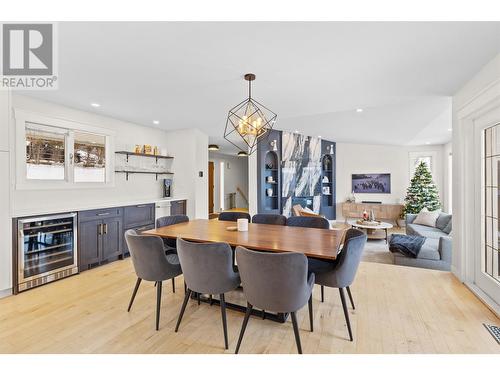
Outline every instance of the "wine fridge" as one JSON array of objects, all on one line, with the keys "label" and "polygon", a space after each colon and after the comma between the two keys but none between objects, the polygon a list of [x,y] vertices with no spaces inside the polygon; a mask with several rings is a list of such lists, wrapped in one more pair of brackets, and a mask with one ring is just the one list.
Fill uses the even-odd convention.
[{"label": "wine fridge", "polygon": [[78,273],[77,262],[77,213],[67,213],[56,215],[27,218],[21,218],[17,220],[18,239],[17,250],[17,262],[18,266],[17,283],[17,291],[20,292],[73,274]]}]

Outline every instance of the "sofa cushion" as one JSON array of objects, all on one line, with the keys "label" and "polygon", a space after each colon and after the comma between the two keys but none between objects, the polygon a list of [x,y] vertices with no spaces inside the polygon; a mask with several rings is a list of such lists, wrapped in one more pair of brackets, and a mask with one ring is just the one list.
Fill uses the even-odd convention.
[{"label": "sofa cushion", "polygon": [[408,224],[406,228],[406,233],[409,235],[418,235],[430,238],[438,239],[443,236],[444,236],[448,235],[439,229],[426,226],[425,225],[415,224],[411,223],[413,224]]},{"label": "sofa cushion", "polygon": [[417,216],[413,222],[413,224],[418,224],[427,226],[432,227],[436,227],[436,222],[439,216],[439,212],[437,211],[428,211],[426,207],[419,212]]},{"label": "sofa cushion", "polygon": [[422,247],[417,257],[418,259],[439,260],[441,259],[440,254],[438,250],[439,243],[439,239],[427,238]]},{"label": "sofa cushion", "polygon": [[443,232],[448,233],[446,234],[451,235],[452,227],[452,221],[450,217],[450,220],[446,226],[447,227],[443,228]]},{"label": "sofa cushion", "polygon": [[[447,226],[448,225],[452,225],[450,224],[452,217],[452,215],[451,214],[441,213],[440,213],[436,221],[436,223],[435,227],[443,231]],[[451,230],[451,226],[450,226],[450,230]]]}]

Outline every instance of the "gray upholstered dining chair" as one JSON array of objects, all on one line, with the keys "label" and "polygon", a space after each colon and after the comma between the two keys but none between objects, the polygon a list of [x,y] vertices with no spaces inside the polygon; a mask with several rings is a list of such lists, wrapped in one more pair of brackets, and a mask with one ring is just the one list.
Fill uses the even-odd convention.
[{"label": "gray upholstered dining chair", "polygon": [[[189,217],[186,215],[172,215],[168,216],[161,217],[156,220],[156,228],[158,228],[172,225],[187,222],[189,222]],[[176,239],[172,238],[162,238],[164,244],[165,252],[168,254],[177,254],[176,245]],[[175,278],[172,278],[172,289],[175,294]]]},{"label": "gray upholstered dining chair", "polygon": [[257,214],[252,217],[252,223],[261,224],[282,225],[286,225],[287,219],[284,215],[274,214]]},{"label": "gray upholstered dining chair", "polygon": [[131,229],[126,231],[125,238],[131,255],[132,261],[137,277],[136,284],[127,311],[130,311],[136,295],[142,280],[151,281],[156,282],[157,292],[156,323],[156,330],[159,330],[159,325],[161,301],[162,281],[174,278],[182,273],[181,267],[178,258],[176,254],[166,254],[164,250],[162,238],[148,235],[139,235],[135,230]]},{"label": "gray upholstered dining chair", "polygon": [[253,251],[239,246],[236,249],[236,257],[239,269],[244,293],[247,300],[247,308],[237,345],[235,353],[238,353],[253,307],[280,313],[290,313],[298,352],[302,354],[300,338],[296,316],[296,312],[308,302],[309,308],[310,329],[313,331],[312,299],[311,294],[315,279],[314,274],[308,274],[308,264],[305,255],[298,253],[270,253]]},{"label": "gray upholstered dining chair", "polygon": [[319,285],[323,288],[324,286],[338,288],[342,304],[349,335],[350,341],[353,341],[352,333],[344,291],[346,288],[353,309],[355,309],[354,303],[350,289],[350,286],[354,281],[357,271],[367,239],[367,235],[362,231],[355,229],[350,229],[346,232],[344,245],[336,260],[333,263],[317,260],[313,263],[309,263],[309,272],[314,273],[316,279],[315,283]]},{"label": "gray upholstered dining chair", "polygon": [[219,222],[220,221],[232,221],[234,222],[241,218],[246,219],[250,222],[251,218],[251,217],[247,212],[229,211],[225,211],[227,212],[221,212],[218,217]]},{"label": "gray upholstered dining chair", "polygon": [[187,286],[187,291],[181,309],[175,329],[177,333],[189,299],[192,293],[202,294],[219,295],[223,327],[225,345],[225,349],[228,349],[227,323],[226,320],[225,298],[224,294],[237,288],[240,284],[240,278],[238,273],[234,272],[232,262],[232,251],[230,246],[226,243],[196,243],[185,241],[178,237],[177,244],[178,255],[183,270],[185,282]]},{"label": "gray upholstered dining chair", "polygon": [[298,216],[292,216],[287,219],[286,226],[301,227],[315,228],[324,229],[330,229],[330,224],[328,220],[322,217]]},{"label": "gray upholstered dining chair", "polygon": [[[158,228],[172,225],[185,222],[189,222],[189,217],[185,215],[172,215],[168,216],[161,217],[156,220],[156,227]],[[176,239],[165,238],[163,241],[165,245],[167,251],[174,250],[176,249]]]}]

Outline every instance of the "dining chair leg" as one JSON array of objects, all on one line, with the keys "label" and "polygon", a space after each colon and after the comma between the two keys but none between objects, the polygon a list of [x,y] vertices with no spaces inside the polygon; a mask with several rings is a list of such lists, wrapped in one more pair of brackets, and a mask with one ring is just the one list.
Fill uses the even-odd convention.
[{"label": "dining chair leg", "polygon": [[299,331],[295,312],[291,312],[290,314],[291,316],[294,333],[296,342],[297,348],[299,354],[302,354],[302,350],[301,345]]},{"label": "dining chair leg", "polygon": [[247,307],[245,315],[240,333],[235,352],[235,354],[238,354],[239,350],[242,340],[243,336],[245,331],[253,308],[251,304],[249,303],[247,303]]},{"label": "dining chair leg", "polygon": [[154,285],[154,287],[157,287],[157,282],[155,282]]},{"label": "dining chair leg", "polygon": [[321,285],[321,302],[324,302],[324,287],[325,286]]},{"label": "dining chair leg", "polygon": [[137,279],[132,296],[130,301],[129,304],[127,311],[128,312],[130,311],[133,303],[142,280],[141,278],[137,278]]},{"label": "dining chair leg", "polygon": [[198,293],[197,294],[197,302],[199,306],[201,304],[200,295],[202,294]]},{"label": "dining chair leg", "polygon": [[226,314],[226,310],[225,299],[224,294],[220,294],[220,303],[222,318],[223,328],[224,336],[225,348],[227,351],[228,347],[228,342],[227,327]]},{"label": "dining chair leg", "polygon": [[310,331],[313,332],[313,311],[312,296],[312,292],[308,302],[309,313],[310,327]]},{"label": "dining chair leg", "polygon": [[349,334],[350,341],[353,341],[353,339],[350,322],[349,318],[347,305],[346,303],[345,296],[343,288],[339,288],[339,291],[342,303],[344,313],[347,326]]},{"label": "dining chair leg", "polygon": [[184,283],[184,289],[185,295],[187,292],[187,286],[185,282]]},{"label": "dining chair leg", "polygon": [[213,304],[213,297],[211,293],[209,296],[209,303],[211,307]]},{"label": "dining chair leg", "polygon": [[181,309],[178,319],[175,329],[175,332],[178,332],[178,329],[179,327],[183,316],[188,302],[192,292],[190,289],[187,289],[183,303]]},{"label": "dining chair leg", "polygon": [[266,313],[264,309],[261,311],[261,316],[262,320],[265,320],[265,315]]},{"label": "dining chair leg", "polygon": [[353,311],[355,308],[355,307],[352,295],[350,289],[350,287],[348,286],[346,287],[347,291],[352,307]]},{"label": "dining chair leg", "polygon": [[173,277],[172,280],[172,288],[174,294],[175,292],[175,277]]},{"label": "dining chair leg", "polygon": [[158,281],[157,284],[157,299],[156,318],[156,329],[158,332],[159,328],[160,311],[161,303],[162,283],[162,282],[163,281]]}]

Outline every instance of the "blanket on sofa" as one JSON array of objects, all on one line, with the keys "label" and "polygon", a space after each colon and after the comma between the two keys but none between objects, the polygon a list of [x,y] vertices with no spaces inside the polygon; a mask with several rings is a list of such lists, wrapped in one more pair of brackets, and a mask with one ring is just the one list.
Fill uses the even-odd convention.
[{"label": "blanket on sofa", "polygon": [[405,255],[413,258],[417,257],[426,239],[424,236],[409,235],[393,234],[389,242],[389,249],[392,253],[397,251]]}]

